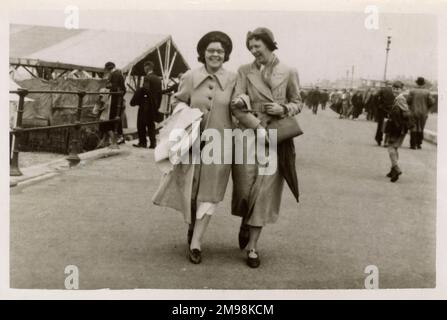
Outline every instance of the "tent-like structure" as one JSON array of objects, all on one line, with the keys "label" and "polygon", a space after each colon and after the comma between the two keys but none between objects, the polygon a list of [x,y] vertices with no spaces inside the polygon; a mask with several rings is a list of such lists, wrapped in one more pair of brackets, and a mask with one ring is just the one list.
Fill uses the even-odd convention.
[{"label": "tent-like structure", "polygon": [[[12,91],[16,91],[23,88],[20,87],[20,86],[11,79],[10,78],[9,85],[9,90]],[[9,97],[9,101],[12,102],[10,101],[18,102],[19,100],[19,96],[16,94],[11,94],[10,92]],[[32,101],[32,99],[25,97],[24,101]]]},{"label": "tent-like structure", "polygon": [[44,78],[61,77],[71,72],[81,72],[92,77],[101,77],[104,71],[104,63],[112,60],[125,75],[130,89],[134,89],[140,85],[144,72],[143,63],[148,60],[152,61],[155,66],[154,73],[162,77],[164,86],[166,86],[170,78],[186,71],[189,67],[172,39],[170,35],[100,30],[76,29],[78,30],[56,27],[10,24],[10,45],[9,60],[11,68],[17,69],[22,67],[35,77]]}]

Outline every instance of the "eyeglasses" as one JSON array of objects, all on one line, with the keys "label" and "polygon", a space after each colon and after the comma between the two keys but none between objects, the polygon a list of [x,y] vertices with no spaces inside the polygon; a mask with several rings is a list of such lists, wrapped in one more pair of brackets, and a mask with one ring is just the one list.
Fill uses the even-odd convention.
[{"label": "eyeglasses", "polygon": [[224,55],[225,53],[225,51],[221,49],[206,49],[206,52],[209,54],[213,54]]}]

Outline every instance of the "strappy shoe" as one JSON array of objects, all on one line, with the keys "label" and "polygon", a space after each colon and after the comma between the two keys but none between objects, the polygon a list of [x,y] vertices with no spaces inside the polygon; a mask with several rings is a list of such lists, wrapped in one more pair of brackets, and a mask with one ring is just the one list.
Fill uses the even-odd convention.
[{"label": "strappy shoe", "polygon": [[[260,260],[258,252],[257,253],[255,249],[250,249],[252,250],[247,251],[247,265],[251,268],[258,268],[260,264]],[[253,253],[256,256],[254,257],[253,258]],[[251,254],[252,256],[249,255]]]}]

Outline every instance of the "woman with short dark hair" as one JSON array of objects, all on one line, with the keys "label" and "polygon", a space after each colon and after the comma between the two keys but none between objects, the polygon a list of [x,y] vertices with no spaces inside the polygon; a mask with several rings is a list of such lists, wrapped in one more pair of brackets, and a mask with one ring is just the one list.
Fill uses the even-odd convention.
[{"label": "woman with short dark hair", "polygon": [[[181,164],[174,165],[174,169],[162,178],[160,186],[153,199],[156,205],[165,206],[183,211],[185,222],[189,223],[188,236],[189,250],[188,255],[191,262],[197,264],[201,262],[201,242],[211,216],[216,209],[218,203],[223,200],[228,182],[232,164],[225,164],[222,159],[221,164]],[[201,130],[215,129],[224,137],[224,129],[232,129],[232,122],[230,104],[236,80],[236,75],[224,69],[222,64],[228,60],[232,50],[232,42],[228,35],[219,31],[213,31],[204,35],[199,41],[197,46],[198,60],[205,65],[197,69],[188,71],[182,76],[178,91],[173,97],[172,105],[174,109],[179,103],[184,103],[193,108],[198,108],[203,114],[200,126]],[[207,141],[200,146],[203,148]],[[224,155],[223,149],[220,154]]]},{"label": "woman with short dark hair", "polygon": [[[283,118],[292,117],[301,111],[302,105],[299,90],[299,81],[297,71],[281,63],[278,58],[273,52],[277,47],[273,34],[268,28],[258,28],[252,32],[248,32],[246,43],[248,49],[254,57],[255,62],[239,67],[234,99],[231,108],[233,114],[237,119],[241,129],[256,129],[267,128],[270,123]],[[284,181],[286,179],[298,202],[298,185],[295,166],[295,152],[293,140],[290,138],[278,144],[277,151],[278,168],[272,175],[259,175],[260,164],[233,164],[232,174],[233,180],[232,214],[242,218],[239,234],[239,243],[240,249],[247,249],[247,265],[256,269],[260,264],[257,243],[262,229],[266,224],[276,222],[279,216],[280,207]],[[247,145],[247,151],[253,148]],[[242,141],[235,141],[236,145]],[[244,100],[248,97],[248,102]]]}]

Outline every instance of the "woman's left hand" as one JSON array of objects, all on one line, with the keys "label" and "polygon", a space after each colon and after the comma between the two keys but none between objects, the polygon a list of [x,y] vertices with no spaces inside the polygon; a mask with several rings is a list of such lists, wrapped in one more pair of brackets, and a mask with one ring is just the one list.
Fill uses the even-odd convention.
[{"label": "woman's left hand", "polygon": [[265,110],[265,112],[270,115],[274,115],[278,116],[280,115],[284,115],[284,107],[280,105],[277,103],[266,103],[264,104]]}]

